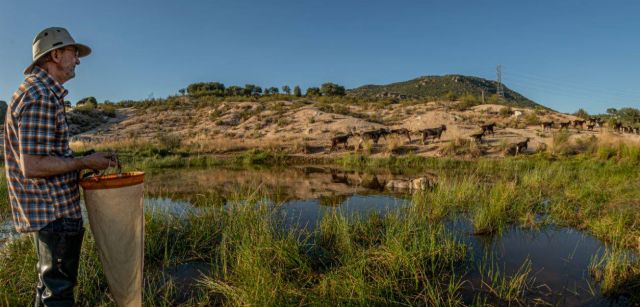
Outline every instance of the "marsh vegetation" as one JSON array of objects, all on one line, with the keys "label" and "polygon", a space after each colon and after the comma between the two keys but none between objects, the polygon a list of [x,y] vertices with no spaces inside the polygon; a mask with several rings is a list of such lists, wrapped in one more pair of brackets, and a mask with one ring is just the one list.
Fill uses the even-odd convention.
[{"label": "marsh vegetation", "polygon": [[[482,159],[471,161],[404,156],[381,159],[352,154],[320,165],[291,167],[302,162],[281,153],[254,151],[223,160],[210,157],[183,157],[171,155],[129,161],[128,167],[148,170],[144,299],[148,305],[331,305],[505,305],[556,304],[630,305],[639,303],[640,263],[637,255],[640,233],[638,202],[640,195],[639,164],[633,148],[595,148],[587,154],[576,156],[539,155],[498,160]],[[31,302],[36,261],[30,237],[26,236],[7,241],[0,257],[0,301],[7,305],[26,305]],[[86,236],[77,297],[83,306],[113,305],[90,233]],[[410,194],[384,190],[384,183],[390,179],[416,177],[428,172],[438,180],[435,188]],[[168,212],[161,210],[163,202],[181,209]]]}]

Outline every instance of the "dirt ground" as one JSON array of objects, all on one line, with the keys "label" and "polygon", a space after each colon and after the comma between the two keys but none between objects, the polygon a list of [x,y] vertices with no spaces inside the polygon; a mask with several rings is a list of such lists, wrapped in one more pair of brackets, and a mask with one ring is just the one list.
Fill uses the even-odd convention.
[{"label": "dirt ground", "polygon": [[[578,119],[574,116],[550,111],[519,108],[505,109],[505,106],[485,104],[461,111],[455,108],[459,102],[431,102],[411,105],[395,104],[384,106],[365,105],[351,106],[339,106],[310,102],[305,103],[284,101],[271,102],[224,102],[214,107],[202,107],[198,108],[182,106],[171,109],[154,107],[143,109],[126,108],[117,110],[116,117],[93,129],[73,137],[73,141],[87,143],[120,142],[134,138],[160,142],[169,138],[178,139],[181,145],[201,153],[226,154],[254,148],[266,148],[282,150],[293,154],[333,156],[356,151],[364,151],[373,155],[383,155],[411,153],[424,156],[442,156],[452,141],[473,146],[487,156],[503,156],[506,148],[529,137],[527,152],[535,152],[551,145],[553,134],[559,130],[558,123]],[[410,141],[404,136],[392,135],[381,138],[376,145],[357,136],[350,137],[347,145],[331,151],[331,137],[351,132],[355,134],[381,128],[405,128],[412,132]],[[430,140],[423,145],[419,130],[441,126],[446,125],[446,130],[440,140]],[[592,135],[613,135],[607,127],[597,127],[592,131],[586,131],[586,125],[583,129],[570,127],[571,139]],[[481,131],[480,124],[496,123],[495,134],[486,135],[480,144],[472,140],[470,136]],[[555,121],[554,129],[544,131],[536,121]],[[640,135],[622,135],[617,136],[640,141]]]}]

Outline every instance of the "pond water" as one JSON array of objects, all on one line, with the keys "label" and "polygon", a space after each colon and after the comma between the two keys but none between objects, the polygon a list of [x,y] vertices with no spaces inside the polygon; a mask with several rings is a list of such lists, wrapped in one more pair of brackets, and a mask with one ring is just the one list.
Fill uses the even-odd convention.
[{"label": "pond water", "polygon": [[[193,205],[198,203],[200,196],[217,194],[221,206],[235,194],[247,195],[246,186],[262,187],[264,191],[272,191],[269,196],[283,213],[285,227],[314,228],[324,215],[338,211],[350,216],[365,216],[372,213],[383,214],[392,209],[408,205],[410,201],[407,194],[385,190],[385,183],[390,180],[405,179],[409,177],[389,173],[373,174],[340,171],[336,169],[316,167],[293,167],[285,170],[244,170],[210,169],[182,171],[170,171],[151,174],[146,181],[149,196],[146,200],[146,209],[178,216],[203,210]],[[624,299],[614,300],[603,298],[600,294],[599,285],[591,279],[588,268],[592,257],[602,255],[607,247],[594,237],[574,229],[550,226],[533,229],[511,226],[498,235],[482,236],[473,235],[472,227],[467,218],[461,217],[447,221],[446,226],[458,239],[470,247],[472,263],[493,263],[505,274],[514,274],[525,262],[530,261],[536,287],[530,291],[530,296],[540,298],[555,305],[572,306],[606,306],[625,305]],[[467,278],[472,292],[482,291],[480,269],[472,269]]]},{"label": "pond water", "polygon": [[[268,199],[277,204],[283,215],[285,227],[296,227],[313,229],[324,215],[337,211],[350,215],[365,216],[373,213],[382,214],[393,209],[409,205],[409,198],[406,194],[384,190],[385,182],[396,179],[409,179],[405,176],[388,173],[372,174],[339,171],[328,167],[292,167],[287,169],[271,170],[192,169],[184,170],[166,170],[148,173],[145,180],[145,211],[178,217],[188,214],[196,214],[207,209],[197,205],[205,199],[212,200],[221,206],[234,197],[269,191]],[[616,301],[604,298],[600,294],[599,287],[590,276],[588,268],[592,257],[603,254],[607,247],[594,237],[573,229],[552,226],[530,229],[513,226],[506,229],[499,235],[481,236],[472,235],[472,227],[465,217],[447,220],[446,226],[458,239],[470,247],[472,263],[493,263],[507,274],[514,274],[525,262],[530,261],[536,287],[530,294],[554,305],[573,306],[605,306],[626,305],[624,300]],[[480,269],[472,269],[467,276],[470,300],[474,291],[482,291]],[[0,236],[11,236],[11,227],[0,227]],[[260,191],[250,191],[246,187],[260,187]]]}]

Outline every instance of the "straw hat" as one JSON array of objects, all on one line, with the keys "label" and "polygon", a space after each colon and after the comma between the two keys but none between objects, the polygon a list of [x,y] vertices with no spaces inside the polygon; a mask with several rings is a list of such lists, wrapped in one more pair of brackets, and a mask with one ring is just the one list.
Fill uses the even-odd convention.
[{"label": "straw hat", "polygon": [[59,27],[52,27],[43,30],[37,34],[33,41],[32,50],[33,62],[25,69],[24,74],[29,74],[35,65],[36,61],[49,52],[55,49],[62,48],[68,46],[74,46],[78,49],[79,57],[84,57],[90,54],[91,50],[88,46],[81,44],[77,44],[66,29]]}]

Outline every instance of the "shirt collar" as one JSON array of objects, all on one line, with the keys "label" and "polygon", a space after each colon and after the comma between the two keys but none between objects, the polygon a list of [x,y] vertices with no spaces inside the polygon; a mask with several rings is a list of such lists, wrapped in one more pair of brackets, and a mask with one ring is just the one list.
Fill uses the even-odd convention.
[{"label": "shirt collar", "polygon": [[54,94],[57,98],[63,101],[65,96],[68,94],[68,91],[57,81],[46,71],[37,66],[35,66],[32,70],[31,74],[42,81]]}]

